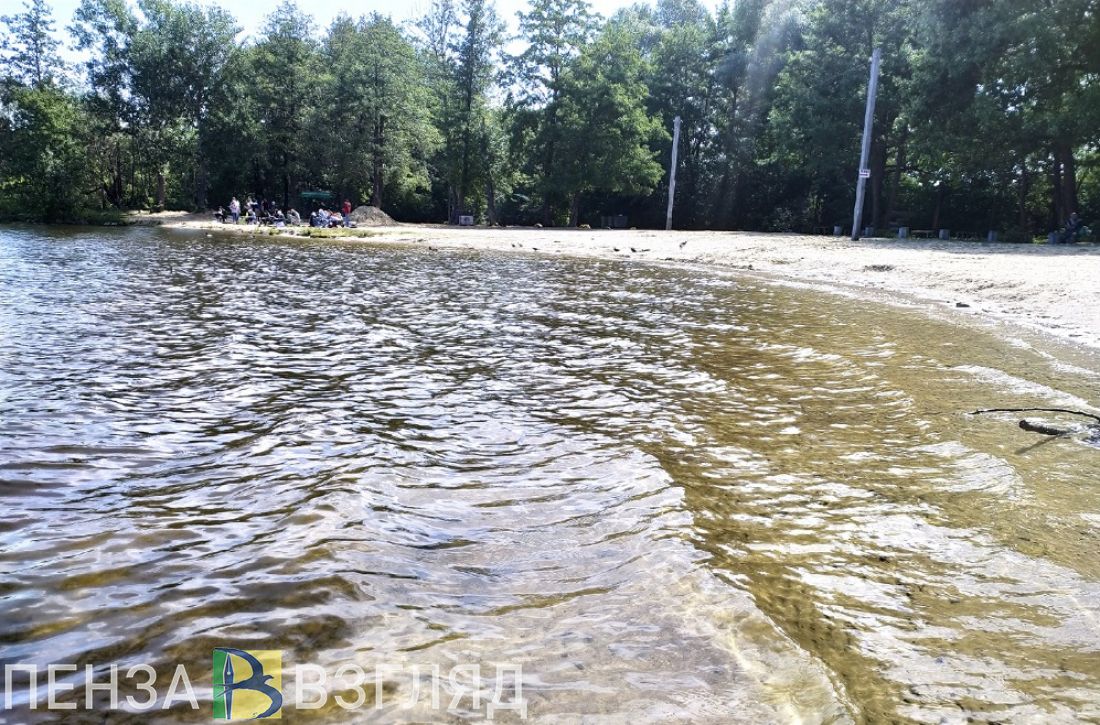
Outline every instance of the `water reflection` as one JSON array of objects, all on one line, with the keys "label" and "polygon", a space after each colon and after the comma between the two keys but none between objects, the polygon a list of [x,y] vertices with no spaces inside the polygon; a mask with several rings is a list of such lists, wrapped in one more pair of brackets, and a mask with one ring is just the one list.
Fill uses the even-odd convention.
[{"label": "water reflection", "polygon": [[[964,414],[977,407],[1098,401],[1097,377],[1067,375],[1046,356],[911,315],[694,272],[617,264],[329,244],[194,239],[144,230],[80,233],[0,231],[0,563],[0,659],[4,662],[194,662],[201,673],[215,645],[285,650],[289,660],[322,664],[513,662],[525,667],[524,693],[535,721],[845,721],[1100,718],[1098,453],[1068,440],[1020,452],[1036,441],[1007,418],[977,419]],[[382,719],[439,719],[396,704],[411,684],[397,676]]]}]

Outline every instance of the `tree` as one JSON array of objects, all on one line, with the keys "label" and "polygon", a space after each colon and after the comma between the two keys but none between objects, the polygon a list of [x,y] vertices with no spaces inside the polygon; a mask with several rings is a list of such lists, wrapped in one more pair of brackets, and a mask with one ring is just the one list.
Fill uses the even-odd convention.
[{"label": "tree", "polygon": [[294,173],[300,169],[301,149],[308,146],[304,133],[308,112],[314,101],[319,59],[318,46],[312,34],[312,18],[302,11],[290,0],[284,2],[267,18],[263,35],[258,43],[250,49],[246,71],[248,80],[246,87],[260,132],[255,139],[256,154],[252,160],[254,191],[262,196],[275,181],[281,194],[283,208],[289,207]]},{"label": "tree", "polygon": [[157,206],[164,208],[165,163],[173,150],[193,162],[193,208],[205,210],[208,178],[203,150],[211,102],[221,90],[224,69],[236,48],[234,40],[239,30],[232,17],[220,8],[205,9],[195,5],[164,0],[140,0],[138,5],[144,20],[131,38],[128,50],[133,96],[139,121],[150,131],[155,146],[166,151],[160,160],[161,169],[158,173]]},{"label": "tree", "polygon": [[403,193],[425,188],[428,184],[426,158],[437,142],[436,132],[431,123],[429,91],[424,82],[424,68],[414,48],[389,18],[374,14],[355,22],[344,16],[334,22],[324,42],[326,65],[330,70],[325,83],[323,120],[325,129],[322,133],[332,148],[338,148],[334,161],[333,180],[346,194],[369,198],[372,205],[382,208],[387,187]]},{"label": "tree", "polygon": [[19,86],[5,93],[3,101],[6,121],[0,127],[0,215],[17,219],[56,222],[80,221],[87,207],[88,187],[84,152],[87,120],[78,102],[61,88],[46,82],[42,87]]},{"label": "tree", "polygon": [[[648,81],[650,93],[649,109],[660,118],[662,128],[670,128],[676,115],[682,118],[682,139],[680,149],[679,202],[677,206],[677,224],[689,228],[702,226],[708,210],[706,189],[709,185],[707,162],[718,150],[719,136],[715,131],[719,122],[720,94],[721,89],[716,70],[718,59],[718,33],[715,21],[697,0],[660,0],[651,21],[653,25],[652,72]],[[662,143],[658,149],[660,159],[669,159],[671,152],[670,144]],[[661,192],[667,195],[667,186],[662,185]],[[664,211],[659,202],[653,206]]]},{"label": "tree", "polygon": [[41,0],[32,0],[24,5],[24,12],[0,18],[6,29],[2,36],[0,91],[0,216],[30,220],[77,221],[83,215],[87,200],[87,177],[83,153],[88,123],[81,104],[65,88],[65,67],[56,52],[60,42],[54,37],[54,23],[49,7]]},{"label": "tree", "polygon": [[63,81],[66,69],[57,52],[61,42],[55,38],[54,22],[50,8],[44,0],[25,0],[23,13],[0,17],[0,22],[7,26],[7,30],[0,37],[0,68],[7,78],[21,84],[40,88]]},{"label": "tree", "polygon": [[561,174],[558,146],[563,138],[559,116],[563,76],[570,61],[578,55],[595,30],[596,21],[586,0],[533,0],[528,12],[519,14],[520,33],[528,45],[524,51],[511,59],[511,94],[513,146],[521,150],[528,173],[538,179],[537,185],[541,200],[541,215],[545,225],[551,222],[555,202],[562,198],[558,188]]},{"label": "tree", "polygon": [[802,169],[804,181],[797,204],[800,211],[819,225],[831,225],[850,214],[852,180],[856,177],[870,57],[875,47],[883,48],[882,69],[871,148],[870,213],[865,216],[877,229],[891,221],[892,211],[885,203],[886,176],[897,173],[904,158],[908,134],[903,117],[904,91],[911,73],[914,19],[910,2],[895,0],[826,0],[811,10],[801,47],[793,52],[789,63],[781,73],[771,123],[777,154],[786,165]]},{"label": "tree", "polygon": [[453,112],[446,119],[455,136],[448,144],[447,153],[449,179],[455,191],[455,213],[468,213],[468,196],[476,189],[491,183],[490,175],[488,125],[493,120],[488,111],[487,94],[495,82],[496,72],[493,63],[503,41],[504,27],[489,0],[464,0],[462,7],[466,19],[462,35],[454,44],[454,89],[456,97],[452,106]]},{"label": "tree", "polygon": [[665,135],[658,120],[648,114],[645,105],[647,88],[644,82],[648,69],[638,49],[640,37],[637,26],[614,21],[606,25],[595,41],[587,46],[562,74],[560,80],[559,110],[556,117],[561,129],[560,191],[570,200],[569,226],[578,225],[584,195],[597,191],[635,195],[647,193],[661,176],[662,170],[650,146]]},{"label": "tree", "polygon": [[[939,0],[929,0],[923,8],[922,37],[929,50],[918,62],[920,87],[915,99],[921,111],[937,108],[938,122],[922,124],[920,130],[925,146],[946,151],[953,162],[954,176],[971,183],[993,174],[1001,189],[1014,185],[1019,228],[1028,237],[1036,216],[1030,209],[1033,189],[1043,189],[1049,200],[1044,219],[1047,227],[1059,227],[1078,206],[1078,159],[1096,139],[1100,55],[1092,41],[1098,38],[1095,3],[1085,0],[1069,0],[1054,4],[1033,0],[957,4]],[[996,140],[991,144],[973,144],[975,136]]]}]

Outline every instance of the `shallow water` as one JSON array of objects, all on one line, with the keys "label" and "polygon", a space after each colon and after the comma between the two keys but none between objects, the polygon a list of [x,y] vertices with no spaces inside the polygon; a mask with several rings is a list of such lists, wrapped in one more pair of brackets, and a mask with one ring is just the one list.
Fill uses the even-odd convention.
[{"label": "shallow water", "polygon": [[[380,708],[352,715],[334,707],[283,715],[296,720],[479,721],[485,713],[466,704],[446,713],[411,699],[414,666],[515,663],[531,720],[550,722],[848,722],[1074,721],[1100,719],[1100,452],[1073,439],[1047,440],[1016,428],[1017,416],[968,416],[975,408],[1032,405],[1086,408],[1100,401],[1100,378],[1093,363],[1071,368],[1037,349],[919,315],[700,271],[605,262],[328,243],[202,238],[153,230],[0,229],[0,663],[192,666],[203,708],[131,717],[209,722],[211,648],[282,649],[285,663],[396,665]],[[51,718],[25,709],[25,685],[0,723]],[[79,711],[62,719],[104,721]]]}]

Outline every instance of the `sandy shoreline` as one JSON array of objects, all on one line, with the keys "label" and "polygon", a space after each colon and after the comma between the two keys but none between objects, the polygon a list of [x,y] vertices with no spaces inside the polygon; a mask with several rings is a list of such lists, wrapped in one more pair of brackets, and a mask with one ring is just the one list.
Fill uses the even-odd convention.
[{"label": "sandy shoreline", "polygon": [[[845,238],[733,232],[683,232],[521,228],[462,228],[428,225],[399,225],[355,230],[352,237],[332,237],[357,241],[423,244],[430,247],[498,251],[702,265],[774,280],[852,293],[885,302],[898,302],[966,316],[980,323],[1009,323],[1095,353],[1100,351],[1100,245],[1040,245],[876,239],[853,242]],[[201,215],[164,214],[144,217],[139,221],[174,228],[248,234],[258,233],[256,227],[220,225]],[[289,237],[303,234],[304,228],[284,230]]]}]

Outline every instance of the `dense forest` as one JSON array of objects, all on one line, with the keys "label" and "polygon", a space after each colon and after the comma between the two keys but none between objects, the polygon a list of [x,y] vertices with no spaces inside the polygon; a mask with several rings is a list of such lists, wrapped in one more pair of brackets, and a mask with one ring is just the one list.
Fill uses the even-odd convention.
[{"label": "dense forest", "polygon": [[851,222],[871,49],[882,48],[883,70],[873,134],[865,220],[877,228],[1000,230],[1004,239],[1025,240],[1061,225],[1073,210],[1094,222],[1100,214],[1100,2],[1093,0],[730,0],[713,12],[695,0],[659,0],[600,17],[582,0],[532,0],[510,32],[490,0],[435,0],[424,18],[401,25],[382,15],[339,17],[325,29],[291,1],[244,28],[227,10],[175,0],[84,0],[71,19],[55,19],[45,0],[31,0],[0,23],[0,217],[33,220],[95,220],[126,209],[204,209],[250,195],[300,207],[303,191],[320,190],[381,207],[401,221],[456,221],[460,213],[494,224],[599,225],[604,216],[625,215],[632,227],[663,227],[674,116],[682,116],[675,227],[689,229],[817,230]]}]

